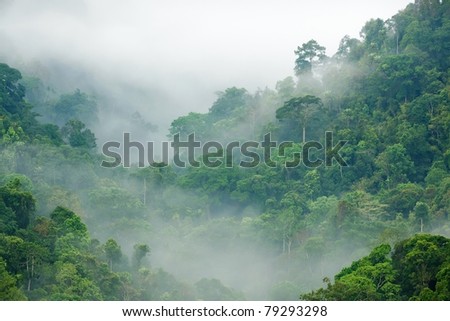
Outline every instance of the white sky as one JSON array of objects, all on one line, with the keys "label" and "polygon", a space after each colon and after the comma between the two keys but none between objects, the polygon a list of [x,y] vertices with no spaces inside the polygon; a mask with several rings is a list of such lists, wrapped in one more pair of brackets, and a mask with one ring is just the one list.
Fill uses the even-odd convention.
[{"label": "white sky", "polygon": [[335,52],[342,37],[347,34],[358,38],[362,25],[371,18],[389,18],[411,2],[407,0],[343,0],[339,1],[273,0],[202,0],[94,0],[90,1],[70,0],[0,0],[0,57],[13,57],[23,61],[57,59],[95,72],[96,77],[106,79],[125,79],[132,84],[137,83],[144,88],[153,88],[175,101],[169,109],[179,109],[170,113],[170,117],[192,110],[195,104],[200,111],[206,111],[215,98],[214,92],[231,86],[244,87],[252,92],[258,88],[274,87],[277,81],[293,74],[296,47],[313,38],[326,47],[329,56]]}]

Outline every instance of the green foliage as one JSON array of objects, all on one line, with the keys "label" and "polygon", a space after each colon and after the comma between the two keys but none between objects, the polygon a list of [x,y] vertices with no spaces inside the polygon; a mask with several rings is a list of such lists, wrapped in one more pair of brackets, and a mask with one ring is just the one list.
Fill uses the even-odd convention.
[{"label": "green foliage", "polygon": [[88,236],[86,227],[84,223],[82,223],[80,217],[73,212],[65,208],[59,206],[51,213],[50,217],[55,224],[55,230],[58,235],[63,235],[71,233],[80,238],[85,238]]},{"label": "green foliage", "polygon": [[203,114],[191,112],[187,116],[183,116],[178,118],[171,123],[170,132],[171,136],[179,133],[181,137],[186,137],[190,134],[195,133],[197,139],[202,139],[204,135],[208,133],[208,118],[206,114]]},{"label": "green foliage", "polygon": [[411,175],[413,168],[413,164],[408,156],[404,147],[400,144],[395,144],[387,147],[385,151],[379,154],[375,161],[376,164],[379,169],[379,173],[385,182],[387,188],[389,189],[395,186],[400,183],[406,183],[408,180],[408,175]]},{"label": "green foliage", "polygon": [[32,106],[24,100],[26,91],[24,86],[20,82],[22,76],[19,71],[0,62],[0,145],[7,145],[16,142],[24,142],[34,138],[42,142],[47,141],[53,144],[59,144],[61,140],[58,134],[53,126],[39,124],[35,118],[36,114],[32,110]]},{"label": "green foliage", "polygon": [[115,240],[111,239],[110,239],[105,243],[104,247],[104,251],[107,259],[108,259],[111,271],[112,271],[113,267],[113,263],[117,263],[121,261],[122,255],[121,247],[119,246]]},{"label": "green foliage", "polygon": [[79,147],[88,149],[92,149],[96,147],[95,139],[96,139],[94,134],[90,130],[85,128],[85,124],[78,120],[70,120],[61,128],[62,136],[72,147]]},{"label": "green foliage", "polygon": [[136,268],[138,268],[141,266],[142,262],[142,261],[151,251],[149,246],[145,244],[135,244],[133,248],[134,248],[133,258],[134,262],[133,263]]},{"label": "green foliage", "polygon": [[293,98],[285,102],[283,106],[276,111],[276,118],[280,120],[289,120],[298,122],[300,125],[300,127],[303,131],[302,141],[305,142],[306,140],[306,127],[308,126],[309,122],[320,110],[322,103],[319,97],[308,95],[306,96]]},{"label": "green foliage", "polygon": [[134,216],[138,215],[143,208],[143,204],[140,199],[123,188],[116,186],[101,186],[95,189],[94,189],[88,193],[89,202],[92,204],[92,208],[96,211],[118,217],[126,213],[129,215]]},{"label": "green foliage", "polygon": [[5,206],[11,209],[15,214],[15,220],[19,228],[26,228],[28,225],[34,213],[35,209],[35,200],[31,193],[23,191],[21,188],[21,183],[18,177],[8,183],[4,186],[0,188],[0,198],[3,202]]},{"label": "green foliage", "polygon": [[101,300],[102,296],[99,288],[95,285],[93,281],[81,276],[74,264],[70,263],[62,263],[58,262],[56,269],[57,271],[55,276],[56,282],[55,288],[52,289],[54,293],[50,296],[50,300],[59,300],[57,301],[65,300],[72,301],[76,300],[81,301],[81,300],[90,301]]},{"label": "green foliage", "polygon": [[25,106],[23,99],[25,95],[25,89],[22,85],[18,83],[22,76],[20,72],[17,69],[11,68],[7,65],[3,63],[0,63],[0,110],[2,113],[14,114],[18,114],[22,113]]},{"label": "green foliage", "polygon": [[17,281],[13,276],[9,274],[5,267],[6,264],[1,257],[0,259],[0,300],[5,301],[17,301],[26,300],[26,296],[22,292],[16,285]]},{"label": "green foliage", "polygon": [[60,126],[69,122],[72,120],[75,120],[91,125],[93,124],[97,117],[97,105],[94,99],[90,97],[86,94],[77,89],[74,93],[61,95],[59,99],[52,107],[51,113],[52,121],[56,124]]},{"label": "green foliage", "polygon": [[[396,245],[393,255],[393,266],[398,272],[397,282],[402,286],[401,294],[403,298],[420,299],[420,295],[423,290],[427,288],[436,293],[437,275],[440,273],[441,278],[444,272],[440,272],[442,268],[444,271],[447,266],[450,255],[450,241],[446,238],[442,236],[430,235],[425,234],[423,235],[418,235],[411,239],[402,242]],[[449,297],[445,297],[444,300],[449,300]]]},{"label": "green foliage", "polygon": [[249,98],[247,91],[245,89],[241,88],[232,87],[225,90],[225,92],[220,92],[218,95],[218,99],[214,102],[209,111],[211,118],[215,121],[228,117],[232,116],[236,111],[238,111],[246,106],[247,101]]},{"label": "green foliage", "polygon": [[17,225],[16,216],[13,210],[5,205],[5,204],[2,198],[0,198],[0,233],[3,233],[9,235],[14,234],[17,230],[18,226]]},{"label": "green foliage", "polygon": [[379,52],[382,50],[384,42],[386,41],[386,36],[387,32],[385,24],[382,19],[372,19],[366,23],[360,33],[364,40],[364,44],[367,49],[371,52]]},{"label": "green foliage", "polygon": [[325,47],[319,45],[316,41],[312,39],[306,43],[302,44],[302,46],[297,47],[297,51],[296,49],[294,53],[298,56],[295,62],[295,67],[294,69],[297,75],[299,75],[307,73],[311,73],[312,69],[314,63],[322,62],[326,57],[325,52]]},{"label": "green foliage", "polygon": [[364,52],[361,45],[361,41],[355,38],[350,38],[350,36],[346,35],[341,40],[337,51],[335,56],[340,60],[356,61],[359,60]]},{"label": "green foliage", "polygon": [[420,234],[396,244],[394,251],[390,257],[391,248],[387,245],[381,245],[373,250],[370,255],[352,263],[350,267],[345,268],[335,276],[335,283],[327,282],[327,287],[300,296],[304,300],[346,300],[350,301],[365,300],[449,300],[448,281],[449,248],[450,240],[440,236]]},{"label": "green foliage", "polygon": [[[200,276],[189,284],[165,271],[150,267],[171,264],[171,270],[201,262],[202,256],[208,256],[208,277],[233,265],[246,290],[254,283],[259,288],[249,296],[260,299],[293,300],[304,289],[317,288],[319,279],[355,261],[336,275],[333,283],[325,278],[325,288],[301,296],[304,300],[449,300],[449,241],[443,237],[420,234],[408,239],[413,233],[430,231],[447,235],[450,231],[450,93],[448,68],[450,64],[448,1],[429,1],[412,3],[386,22],[380,19],[368,21],[361,30],[362,40],[344,37],[336,54],[330,58],[325,57],[325,48],[312,40],[297,48],[295,65],[296,79],[289,77],[277,83],[275,91],[268,88],[251,93],[242,88],[231,87],[221,92],[207,113],[190,113],[173,120],[169,130],[171,136],[178,133],[183,138],[192,133],[204,142],[214,139],[222,142],[260,140],[268,131],[276,141],[293,140],[294,144],[282,153],[274,151],[273,158],[280,166],[247,168],[221,166],[180,169],[159,162],[148,168],[104,169],[99,167],[101,156],[95,153],[96,141],[93,131],[97,110],[97,100],[79,90],[61,95],[36,78],[22,77],[19,71],[0,63],[0,279],[1,299],[60,300],[227,300],[244,299],[244,294],[225,286],[220,280]],[[349,141],[340,151],[349,167],[331,166],[312,169],[302,166],[287,168],[284,164],[300,152],[306,140],[314,139],[324,144],[324,131],[333,131],[335,140]],[[134,123],[148,130],[156,130],[136,112],[132,117]],[[220,269],[215,270],[210,255],[221,256]],[[89,238],[92,233],[103,242]]]},{"label": "green foliage", "polygon": [[408,216],[410,211],[412,211],[416,203],[422,198],[423,192],[423,188],[416,184],[410,183],[405,184],[400,184],[392,190],[387,190],[382,193],[380,193],[383,201],[388,205],[390,210],[392,214],[398,213],[402,213],[406,217]]},{"label": "green foliage", "polygon": [[142,293],[141,295],[143,299],[148,300],[170,301],[175,300],[191,299],[194,297],[190,289],[183,284],[176,280],[173,276],[161,269],[154,271],[144,268],[139,269],[139,282]]}]

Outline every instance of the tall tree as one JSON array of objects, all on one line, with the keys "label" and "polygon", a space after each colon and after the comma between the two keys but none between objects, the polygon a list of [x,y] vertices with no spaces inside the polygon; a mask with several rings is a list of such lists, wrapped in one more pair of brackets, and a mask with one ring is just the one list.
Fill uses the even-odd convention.
[{"label": "tall tree", "polygon": [[306,129],[309,121],[316,112],[318,112],[322,105],[321,99],[314,96],[308,95],[306,96],[293,98],[285,102],[283,106],[276,111],[276,118],[279,120],[293,120],[298,122],[302,130],[302,143],[306,142]]},{"label": "tall tree", "polygon": [[92,149],[96,147],[96,140],[95,135],[88,129],[84,127],[86,127],[84,123],[76,119],[72,119],[67,122],[61,129],[62,135],[66,140],[72,147],[78,147],[88,149]]},{"label": "tall tree", "polygon": [[117,263],[121,261],[122,255],[121,247],[118,244],[114,239],[108,239],[104,246],[104,250],[109,263],[110,270],[112,271],[113,269],[113,263]]},{"label": "tall tree", "polygon": [[312,39],[306,43],[302,44],[302,46],[298,46],[294,52],[297,56],[294,69],[297,75],[307,74],[312,72],[313,64],[322,62],[326,57],[325,52],[326,48],[318,44],[318,42]]},{"label": "tall tree", "polygon": [[225,90],[225,92],[218,92],[218,99],[214,102],[209,111],[209,114],[213,121],[217,121],[224,118],[231,116],[235,111],[240,109],[246,107],[248,101],[250,97],[246,89],[233,87]]},{"label": "tall tree", "polygon": [[26,300],[25,296],[17,286],[17,281],[15,277],[9,274],[6,268],[6,264],[0,256],[0,300],[5,301],[13,301]]},{"label": "tall tree", "polygon": [[20,228],[26,228],[35,212],[35,200],[33,196],[30,192],[23,191],[19,178],[15,178],[4,186],[0,188],[0,199],[3,199],[5,206],[11,209],[15,213],[17,225]]}]

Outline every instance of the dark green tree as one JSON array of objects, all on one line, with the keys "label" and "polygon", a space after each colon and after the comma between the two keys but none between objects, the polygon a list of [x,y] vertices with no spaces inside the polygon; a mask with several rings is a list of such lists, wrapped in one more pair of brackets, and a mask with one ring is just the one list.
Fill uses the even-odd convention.
[{"label": "dark green tree", "polygon": [[26,228],[29,224],[34,214],[35,210],[35,200],[31,193],[22,190],[20,180],[17,178],[7,183],[8,184],[0,188],[0,199],[2,199],[5,206],[11,209],[15,214],[15,218],[18,228]]},{"label": "dark green tree", "polygon": [[108,259],[110,270],[113,271],[113,264],[116,263],[120,262],[122,255],[121,247],[118,244],[114,239],[109,239],[104,245],[104,251],[107,259]]},{"label": "dark green tree", "polygon": [[84,123],[78,120],[72,119],[67,122],[61,129],[62,137],[73,147],[77,147],[84,148],[89,150],[96,147],[96,140],[95,135],[88,129],[84,127],[86,127]]},{"label": "dark green tree", "polygon": [[97,119],[97,105],[95,100],[91,97],[77,89],[73,93],[61,95],[58,101],[53,105],[52,116],[54,121],[57,125],[61,126],[65,124],[74,119],[92,126]]},{"label": "dark green tree", "polygon": [[133,248],[134,248],[133,259],[133,264],[135,267],[136,268],[140,268],[142,261],[147,255],[151,253],[150,247],[148,245],[144,244],[135,244]]},{"label": "dark green tree", "polygon": [[276,111],[276,118],[279,120],[292,120],[298,122],[302,131],[302,142],[306,142],[306,127],[308,126],[309,122],[315,113],[319,112],[322,105],[320,98],[310,95],[305,96],[293,98],[285,102],[283,106]]},{"label": "dark green tree", "polygon": [[7,265],[0,256],[0,299],[0,300],[5,301],[19,301],[26,300],[26,296],[22,292],[17,286],[17,281],[15,277],[9,274],[5,267]]},{"label": "dark green tree", "polygon": [[316,41],[312,39],[306,43],[302,44],[302,46],[298,46],[294,52],[297,56],[294,69],[297,75],[307,74],[311,73],[314,64],[322,62],[326,57],[325,52],[326,48],[319,45]]},{"label": "dark green tree", "polygon": [[213,104],[209,110],[209,115],[213,122],[232,116],[235,112],[242,109],[246,107],[247,104],[250,97],[246,89],[233,87],[225,90],[225,92],[218,92],[218,98]]}]

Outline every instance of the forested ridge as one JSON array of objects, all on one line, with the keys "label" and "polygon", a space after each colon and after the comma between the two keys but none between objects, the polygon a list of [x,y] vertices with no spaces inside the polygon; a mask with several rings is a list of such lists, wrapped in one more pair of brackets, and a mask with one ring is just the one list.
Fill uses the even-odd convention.
[{"label": "forested ridge", "polygon": [[[326,49],[313,39],[295,49],[294,76],[278,81],[275,89],[265,88],[252,93],[243,88],[232,87],[220,92],[207,113],[191,112],[172,121],[168,137],[179,134],[183,139],[192,133],[203,142],[260,141],[270,132],[274,140],[296,142],[282,153],[272,155],[278,166],[239,167],[240,158],[235,158],[236,166],[198,167],[179,168],[162,162],[143,167],[134,164],[131,168],[104,168],[94,129],[99,125],[98,98],[77,89],[67,93],[59,93],[39,79],[4,63],[0,67],[0,300],[244,300],[450,300],[450,104],[450,1],[424,0],[410,4],[389,20],[372,19],[363,26],[360,39],[344,36],[334,56],[326,57]],[[291,168],[283,165],[309,141],[325,142],[325,132],[332,132],[334,141],[347,141],[340,153],[348,166],[334,163],[313,168],[302,165]],[[135,116],[136,123],[146,123],[139,114]],[[322,157],[318,150],[311,158]]]}]

